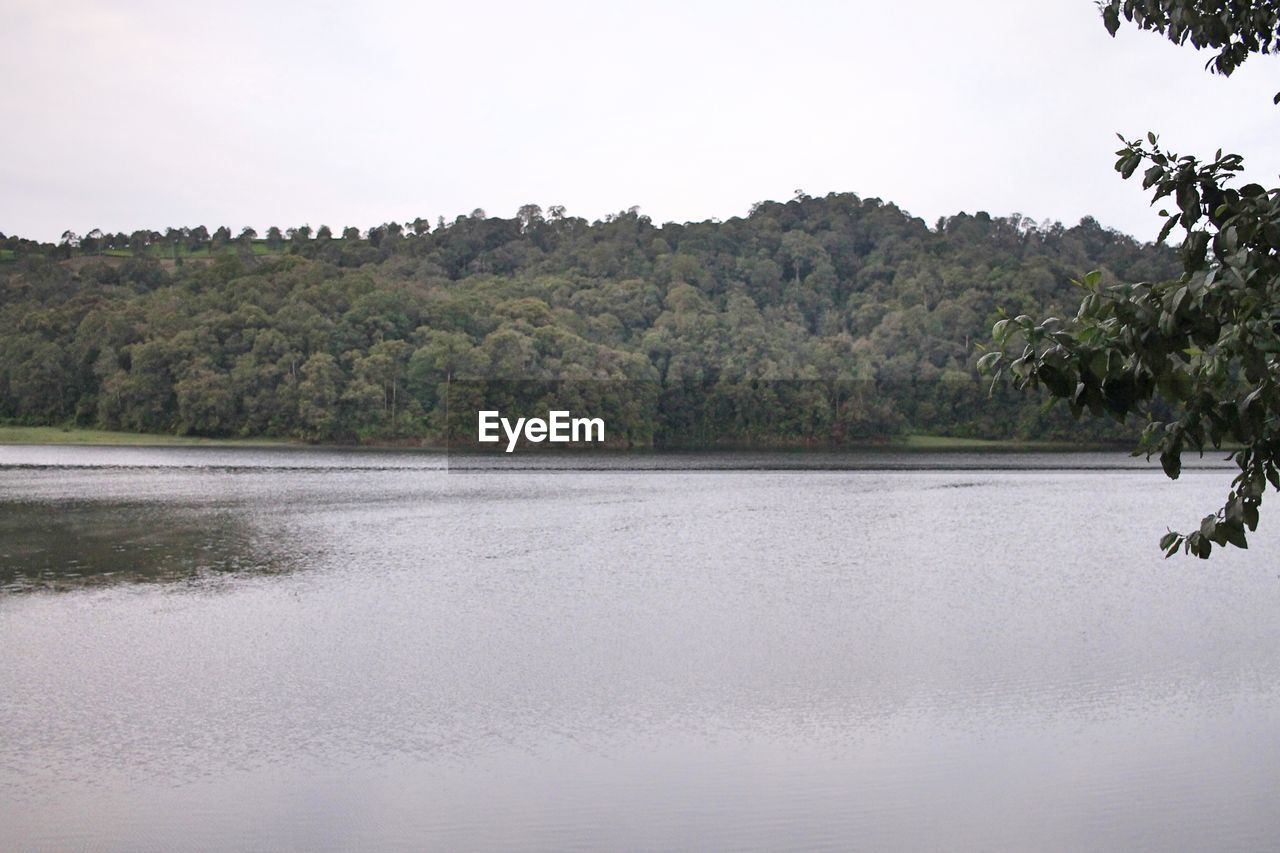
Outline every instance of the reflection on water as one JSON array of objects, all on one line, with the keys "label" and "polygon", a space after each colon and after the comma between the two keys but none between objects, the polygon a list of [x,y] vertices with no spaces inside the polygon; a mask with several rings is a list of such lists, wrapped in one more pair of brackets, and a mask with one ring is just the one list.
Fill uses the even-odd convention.
[{"label": "reflection on water", "polygon": [[48,589],[62,590],[113,582],[201,580],[227,572],[280,572],[290,566],[292,554],[259,533],[242,515],[234,511],[172,505],[161,501],[107,502],[70,499],[51,503],[0,501],[0,593]]},{"label": "reflection on water", "polygon": [[[129,459],[80,448],[62,464],[11,449],[0,463],[0,551],[7,582],[28,592],[0,597],[0,847],[113,849],[777,849],[781,848],[1268,849],[1280,835],[1280,577],[1280,528],[1265,521],[1250,550],[1201,561],[1161,560],[1155,542],[1167,523],[1192,523],[1225,492],[1230,470],[1190,470],[1174,485],[1150,469],[1115,470],[1088,458],[1081,469],[985,470],[944,460],[936,470],[626,470],[447,473],[434,456],[135,451]],[[68,576],[218,579],[212,583],[86,583]]]}]

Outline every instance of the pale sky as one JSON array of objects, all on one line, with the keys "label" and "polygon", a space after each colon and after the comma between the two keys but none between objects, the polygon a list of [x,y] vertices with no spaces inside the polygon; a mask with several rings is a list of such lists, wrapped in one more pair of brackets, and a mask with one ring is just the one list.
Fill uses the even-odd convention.
[{"label": "pale sky", "polygon": [[761,200],[849,191],[893,201],[932,225],[939,216],[981,210],[1074,224],[1084,214],[1148,240],[1160,226],[1136,180],[1123,183],[1112,170],[1117,130],[1135,136],[1154,128],[1179,153],[1211,154],[1218,146],[1244,155],[1252,177],[1273,186],[1280,171],[1280,111],[1270,100],[1280,88],[1280,57],[1253,57],[1229,80],[1202,70],[1209,56],[1130,28],[1110,39],[1091,0],[920,0],[916,2],[701,0],[618,2],[247,2],[209,3],[0,0],[0,232],[53,240],[64,231],[162,229],[168,226],[358,226],[485,211],[508,217],[523,203],[564,204],[569,213],[593,219],[636,205],[657,222],[731,218]]}]

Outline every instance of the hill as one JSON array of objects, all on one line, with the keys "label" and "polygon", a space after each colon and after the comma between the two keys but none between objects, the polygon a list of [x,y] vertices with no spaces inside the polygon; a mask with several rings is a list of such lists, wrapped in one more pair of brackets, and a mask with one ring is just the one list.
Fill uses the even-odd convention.
[{"label": "hill", "polygon": [[1118,426],[1080,425],[1015,393],[989,395],[974,374],[975,342],[985,340],[1000,311],[1043,315],[1079,302],[1072,280],[1095,268],[1108,280],[1159,280],[1177,275],[1176,255],[1166,247],[1138,242],[1087,218],[1071,228],[1019,218],[961,214],[928,224],[879,199],[835,194],[756,204],[748,215],[721,222],[655,224],[634,209],[594,222],[527,205],[513,218],[488,217],[481,211],[435,227],[390,223],[361,232],[299,229],[265,240],[202,228],[71,239],[57,246],[9,237],[0,246],[0,419],[28,425],[55,424],[196,436],[278,436],[317,441],[430,440],[444,431],[444,389],[465,382],[473,395],[501,393],[511,405],[530,407],[546,397],[548,380],[571,380],[580,399],[611,411],[616,436],[641,444],[825,444],[882,439],[908,433],[988,438],[1106,440],[1130,435]]}]

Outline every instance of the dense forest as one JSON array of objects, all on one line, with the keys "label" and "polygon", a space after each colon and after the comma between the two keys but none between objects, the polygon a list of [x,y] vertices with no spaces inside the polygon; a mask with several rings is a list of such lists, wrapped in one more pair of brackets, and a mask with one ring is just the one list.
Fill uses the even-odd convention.
[{"label": "dense forest", "polygon": [[813,445],[881,440],[908,433],[994,438],[1100,440],[1129,437],[1130,427],[1078,422],[1030,397],[979,382],[973,366],[999,312],[1045,315],[1080,302],[1072,281],[1095,269],[1107,280],[1163,280],[1180,271],[1174,251],[1108,230],[1089,217],[1070,228],[1023,218],[960,214],[929,225],[889,203],[842,193],[819,198],[799,194],[787,203],[766,202],[731,220],[658,225],[634,209],[594,222],[528,204],[509,220],[475,212],[451,222],[389,223],[364,230],[301,227],[267,232],[200,227],[112,234],[96,230],[49,245],[0,234],[0,420],[26,424],[76,424],[123,430],[217,436],[286,436],[311,441],[438,442],[450,408],[451,432],[473,432],[477,404],[544,411],[549,400],[607,418],[613,439],[664,446],[716,444]]}]

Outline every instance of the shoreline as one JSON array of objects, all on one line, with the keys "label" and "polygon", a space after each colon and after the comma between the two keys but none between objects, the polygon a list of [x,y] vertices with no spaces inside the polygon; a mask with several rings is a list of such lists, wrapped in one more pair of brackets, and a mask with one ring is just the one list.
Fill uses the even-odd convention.
[{"label": "shoreline", "polygon": [[[429,452],[449,452],[445,446],[398,442],[348,443],[310,443],[294,439],[270,437],[220,438],[114,431],[75,427],[27,426],[0,425],[0,446],[27,446],[50,445],[75,446],[275,448],[418,451]],[[1029,441],[924,435],[910,435],[881,441],[835,447],[771,446],[728,446],[651,448],[601,451],[628,454],[770,452],[774,453],[827,455],[854,452],[897,452],[924,451],[947,452],[1065,452],[1130,451],[1133,445],[1035,440]]]}]

